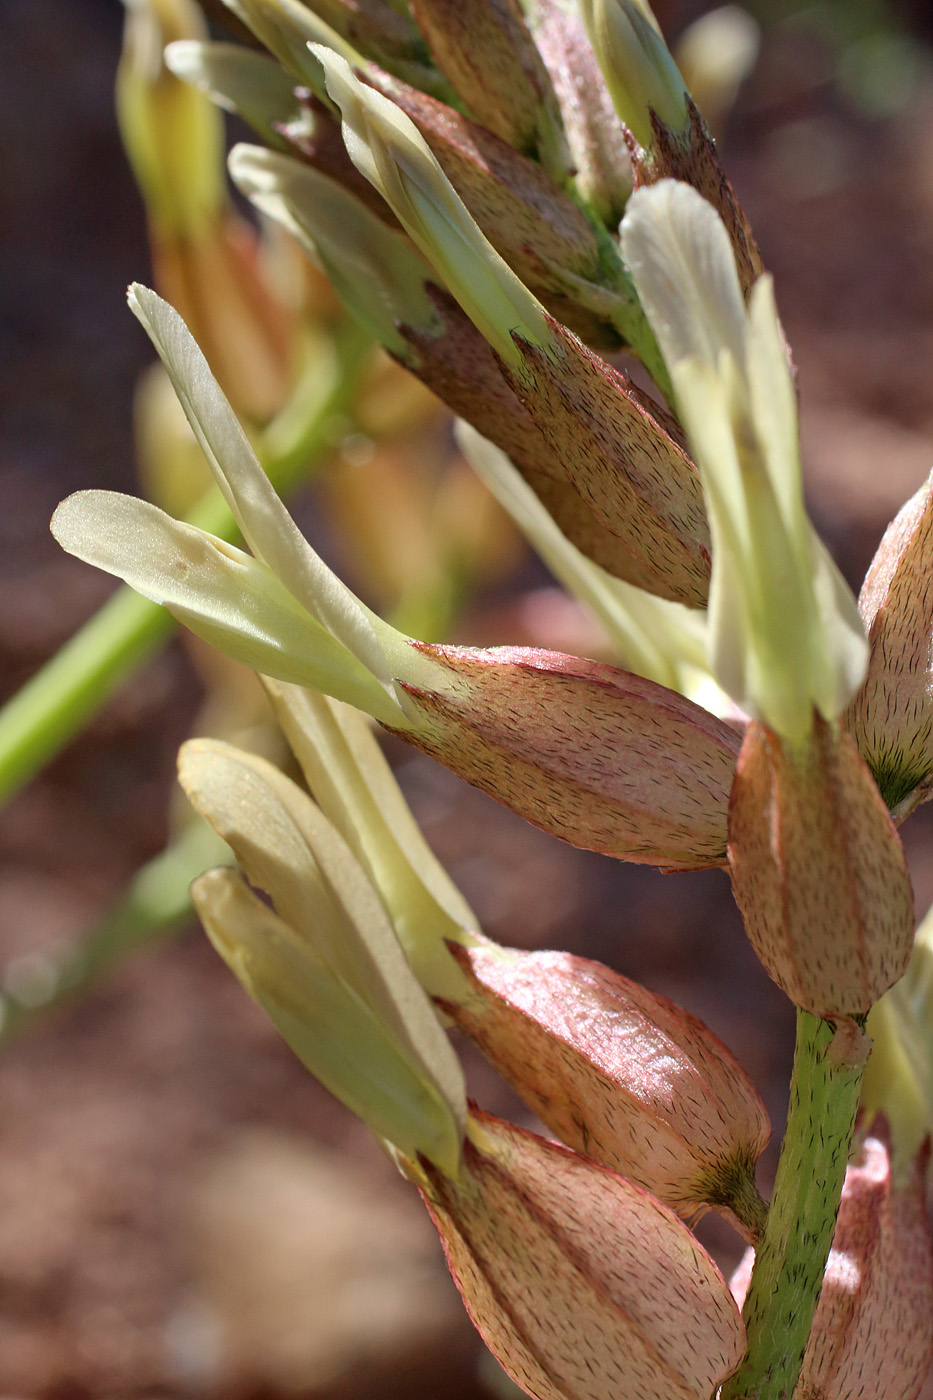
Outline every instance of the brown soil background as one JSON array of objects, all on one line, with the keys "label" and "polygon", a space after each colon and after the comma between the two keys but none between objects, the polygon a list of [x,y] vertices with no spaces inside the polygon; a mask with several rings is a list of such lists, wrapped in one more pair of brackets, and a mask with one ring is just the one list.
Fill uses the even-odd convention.
[{"label": "brown soil background", "polygon": [[[429,1230],[363,1129],[311,1082],[195,930],[137,955],[78,1004],[38,1025],[0,1055],[0,1396],[62,1400],[111,1397],[404,1395],[410,1400],[484,1393],[471,1332],[452,1301]],[[46,529],[55,502],[82,485],[133,489],[129,402],[149,348],[122,304],[125,283],[149,268],[142,214],[115,138],[111,91],[122,14],[116,0],[5,0],[0,10],[0,128],[6,174],[0,185],[0,358],[0,679],[10,695],[108,594],[107,581],[57,551]],[[722,144],[728,168],[759,236],[799,367],[808,480],[814,518],[856,585],[888,520],[933,463],[933,82],[929,54],[917,47],[921,75],[907,105],[888,117],[867,117],[839,91],[831,45],[806,41],[797,27],[775,26]],[[531,829],[421,756],[398,752],[400,778],[429,837],[493,937],[521,947],[560,947],[598,957],[691,1008],[729,1044],[757,1082],[780,1130],[792,1047],[792,1015],[747,948],[723,875],[663,876],[571,850]],[[198,707],[197,680],[177,643],[148,665],[49,769],[0,814],[0,966],[34,950],[54,952],[78,938],[164,840],[175,753]],[[543,580],[527,565],[509,594],[483,599],[457,635],[475,643],[525,639],[518,586]],[[930,816],[921,811],[905,829],[920,910],[933,900]],[[474,1089],[488,1108],[513,1111],[507,1090],[471,1061]],[[738,1244],[724,1227],[704,1231],[726,1268],[737,1259]],[[657,5],[677,29],[689,7]],[[921,42],[922,4],[903,16]]]}]

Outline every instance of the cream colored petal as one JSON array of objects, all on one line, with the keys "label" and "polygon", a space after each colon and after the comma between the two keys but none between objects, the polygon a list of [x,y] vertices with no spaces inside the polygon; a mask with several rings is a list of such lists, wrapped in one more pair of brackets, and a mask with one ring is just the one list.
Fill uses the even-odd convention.
[{"label": "cream colored petal", "polygon": [[283,224],[322,264],[340,297],[378,342],[398,355],[406,355],[408,348],[398,329],[400,322],[430,335],[441,330],[440,317],[425,288],[437,276],[405,234],[390,228],[350,192],[335,181],[296,160],[259,147],[237,145],[230,154],[229,169],[235,184],[263,213]]},{"label": "cream colored petal", "polygon": [[328,93],[341,110],[345,146],[355,166],[383,197],[475,325],[506,361],[520,368],[522,359],[510,337],[514,331],[537,346],[553,342],[541,306],[487,241],[411,120],[388,99],[360,81],[343,58],[320,45],[311,46],[325,70]]},{"label": "cream colored petal", "polygon": [[812,664],[815,703],[826,718],[834,718],[842,713],[864,682],[869,660],[869,644],[854,595],[822,541],[811,530],[813,592],[819,625],[814,639],[815,653]]},{"label": "cream colored petal", "polygon": [[203,531],[178,522],[148,502],[111,492],[89,491],[74,494],[57,508],[50,528],[60,545],[68,552],[119,577],[143,595],[163,605],[196,634],[255,670],[300,684],[322,688],[368,710],[388,723],[399,724],[401,715],[378,682],[315,618],[307,614],[264,563]]},{"label": "cream colored petal", "polygon": [[571,594],[588,606],[603,624],[621,665],[666,687],[683,691],[681,669],[684,665],[706,667],[705,615],[697,610],[659,598],[609,575],[572,544],[505,454],[467,424],[459,420],[455,432],[456,442],[473,468],[519,526],[553,574]]},{"label": "cream colored petal", "polygon": [[321,96],[321,70],[308,49],[309,42],[331,42],[332,31],[309,9],[298,0],[224,0],[225,4],[247,28],[251,30],[278,60],[286,70]]},{"label": "cream colored petal", "polygon": [[807,520],[803,498],[796,396],[774,297],[773,278],[764,274],[753,287],[749,301],[746,369],[753,417],[761,453],[765,461],[775,494],[789,530],[800,533],[805,542]]},{"label": "cream colored petal", "polygon": [[266,687],[278,720],[303,770],[315,800],[353,852],[380,895],[415,974],[430,995],[450,1001],[462,1000],[467,990],[464,975],[447,950],[446,941],[471,942],[468,930],[479,930],[478,921],[426,843],[402,795],[367,721],[357,711],[300,688],[266,681]]},{"label": "cream colored petal", "polygon": [[434,1084],[460,1124],[466,1109],[461,1069],[430,1003],[407,962],[375,890],[349,848],[307,795],[268,762],[215,741],[199,740],[184,744],[179,755],[179,779],[193,805],[230,844],[250,881],[269,894],[280,916],[370,1009],[425,1080]]},{"label": "cream colored petal", "polygon": [[696,357],[717,368],[723,348],[742,366],[744,362],[746,323],[745,310],[731,243],[717,212],[691,186],[672,180],[663,180],[637,191],[629,201],[620,231],[623,257],[631,272],[640,300],[670,371],[685,357]]},{"label": "cream colored petal", "polygon": [[[129,305],[151,338],[164,363],[193,430],[250,549],[279,577],[289,592],[361,661],[391,694],[390,669],[371,614],[311,549],[267,478],[246,435],[211,372],[205,358],[178,313],[152,291],[134,283],[129,292]],[[383,637],[392,630],[378,622]]]},{"label": "cream colored petal", "polygon": [[302,112],[295,94],[295,83],[272,57],[239,44],[180,40],[168,45],[165,51],[165,65],[176,77],[208,95],[215,104],[241,117],[276,145],[284,145],[284,139],[275,131],[275,124],[296,120]]},{"label": "cream colored petal", "polygon": [[287,924],[256,897],[232,870],[213,870],[200,877],[192,886],[192,899],[211,941],[253,998],[261,1004],[296,1055],[315,1077],[373,1130],[411,1158],[423,1153],[446,1175],[457,1175],[463,1122],[429,1077],[425,1078],[375,1012]]}]

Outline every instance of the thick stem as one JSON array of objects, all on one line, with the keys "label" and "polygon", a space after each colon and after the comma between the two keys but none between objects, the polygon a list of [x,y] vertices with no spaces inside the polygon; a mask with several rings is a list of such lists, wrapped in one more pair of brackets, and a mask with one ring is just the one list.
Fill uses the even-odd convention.
[{"label": "thick stem", "polygon": [[867,1038],[851,1021],[837,1026],[798,1009],[797,1040],[787,1125],[767,1222],[755,1262],[744,1312],[749,1344],[746,1362],[721,1391],[722,1400],[782,1400],[793,1395],[809,1336],[835,1228],[866,1056]]}]

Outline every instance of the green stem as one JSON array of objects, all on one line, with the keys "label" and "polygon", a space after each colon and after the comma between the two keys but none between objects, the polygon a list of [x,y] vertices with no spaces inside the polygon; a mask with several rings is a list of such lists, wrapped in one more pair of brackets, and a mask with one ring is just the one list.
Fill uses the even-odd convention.
[{"label": "green stem", "polygon": [[721,1400],[782,1400],[793,1395],[809,1336],[835,1228],[864,1067],[866,1038],[853,1022],[833,1024],[798,1009],[797,1039],[787,1126],[765,1230],[756,1258],[744,1311],[749,1350],[741,1370],[722,1388]]},{"label": "green stem", "polygon": [[57,958],[30,957],[16,970],[8,969],[5,985],[0,993],[0,1045],[5,1046],[13,1037],[28,1028],[40,1017],[74,998],[105,975],[129,953],[173,934],[192,916],[189,888],[193,880],[212,865],[230,863],[230,848],[203,823],[194,820],[173,843],[138,871],[117,904],[73,947]]},{"label": "green stem", "polygon": [[[88,721],[127,677],[167,640],[177,626],[169,613],[123,586],[0,710],[0,804],[7,800],[48,762]],[[332,443],[335,422],[351,407],[371,342],[362,330],[349,323],[341,333],[336,374],[308,409],[307,415],[287,442],[282,442],[263,464],[279,492],[287,493]],[[229,541],[237,536],[232,516],[220,493],[212,487],[187,518],[187,522]]]}]

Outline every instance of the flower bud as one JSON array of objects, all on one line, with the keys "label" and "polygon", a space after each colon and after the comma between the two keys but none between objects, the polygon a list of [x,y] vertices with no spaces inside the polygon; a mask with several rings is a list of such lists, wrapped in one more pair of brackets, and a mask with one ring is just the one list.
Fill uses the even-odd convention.
[{"label": "flower bud", "polygon": [[447,678],[430,690],[402,682],[412,708],[411,724],[402,736],[538,826],[578,846],[669,869],[699,869],[724,863],[728,801],[740,739],[732,728],[676,693],[608,665],[536,650],[504,647],[487,651],[413,644],[417,651],[447,671]]},{"label": "flower bud", "polygon": [[728,1289],[712,1260],[675,1215],[637,1187],[587,1159],[475,1110],[464,1146],[463,1171],[456,1181],[427,1166],[421,1192],[444,1245],[448,1264],[476,1327],[507,1373],[535,1400],[658,1400],[706,1400],[739,1365],[745,1346],[744,1329]]},{"label": "flower bud", "polygon": [[122,53],[117,76],[117,110],[124,146],[146,203],[148,216],[160,238],[199,235],[210,225],[223,202],[223,120],[208,99],[177,80],[162,62],[165,45],[175,40],[207,38],[207,29],[200,10],[193,0],[134,0],[127,4]]},{"label": "flower bud", "polygon": [[710,575],[710,538],[700,478],[695,466],[671,432],[658,406],[621,374],[548,317],[553,341],[549,349],[517,339],[523,355],[521,368],[505,367],[505,375],[536,425],[565,478],[599,522],[619,540],[620,551],[637,562],[641,578],[624,575],[662,598],[695,607],[706,605]]},{"label": "flower bud", "polygon": [[865,579],[859,599],[859,609],[869,636],[870,653],[866,681],[850,706],[845,720],[890,809],[903,816],[928,797],[933,775],[933,590],[930,577],[933,560],[933,473],[888,527]]},{"label": "flower bud", "polygon": [[763,1221],[764,1207],[754,1184],[754,1165],[771,1134],[767,1113],[751,1081],[727,1049],[701,1022],[665,999],[597,963],[565,953],[529,952],[502,948],[473,934],[468,945],[447,944],[468,978],[474,994],[460,1004],[443,1000],[443,1009],[476,1043],[549,1129],[568,1145],[637,1183],[685,1218],[701,1215],[712,1206],[730,1214],[747,1238],[754,1238]]},{"label": "flower bud", "polygon": [[525,7],[531,30],[554,87],[576,172],[574,179],[577,189],[606,227],[615,231],[632,190],[631,163],[622,130],[576,7],[565,7],[560,0],[536,0]]},{"label": "flower bud", "polygon": [[658,123],[676,132],[686,129],[688,120],[684,82],[665,43],[647,0],[583,0],[581,11],[594,52],[617,112],[640,146],[649,148],[653,142],[652,115],[657,117]]},{"label": "flower bud", "polygon": [[532,159],[538,160],[555,184],[562,186],[570,172],[570,158],[561,124],[560,113],[547,71],[527,28],[518,0],[413,0],[413,15],[438,65],[477,122]]},{"label": "flower bud", "polygon": [[[890,1146],[880,1119],[847,1171],[837,1223],[819,1300],[795,1395],[822,1400],[850,1400],[857,1396],[883,1396],[885,1400],[915,1400],[933,1358],[933,1252],[922,1184],[929,1151],[921,1152],[907,1181],[898,1185],[892,1178]],[[751,1275],[752,1255],[749,1251],[730,1283],[735,1297],[741,1304]]]},{"label": "flower bud", "polygon": [[812,734],[803,750],[790,749],[758,722],[749,726],[738,762],[729,815],[729,858],[735,896],[754,950],[773,979],[797,1005],[825,1019],[861,1015],[905,972],[914,939],[913,900],[903,849],[884,803],[849,734],[815,716]]}]

